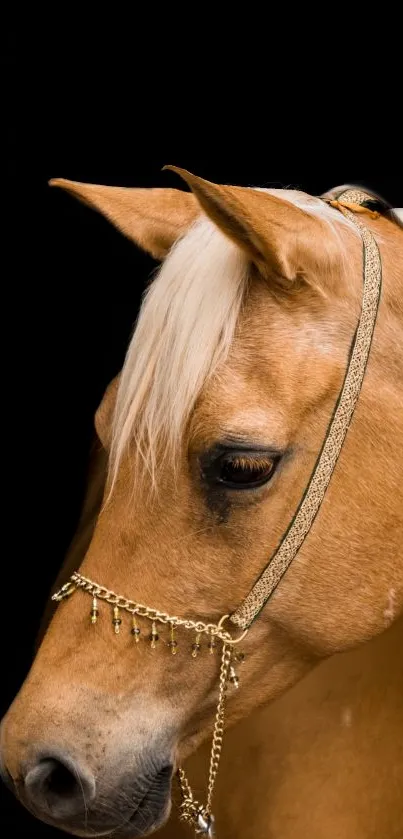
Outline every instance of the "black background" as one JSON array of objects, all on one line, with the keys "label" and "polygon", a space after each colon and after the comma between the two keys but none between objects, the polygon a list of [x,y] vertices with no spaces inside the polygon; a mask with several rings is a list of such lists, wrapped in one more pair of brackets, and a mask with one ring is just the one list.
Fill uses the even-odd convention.
[{"label": "black background", "polygon": [[[125,65],[133,86],[118,101],[114,92],[123,86],[118,72],[112,81],[103,42],[90,45],[77,32],[62,35],[48,31],[25,52],[15,34],[9,34],[4,65],[6,123],[4,160],[8,184],[3,196],[6,217],[3,222],[5,274],[2,291],[4,422],[3,478],[7,499],[3,528],[2,601],[2,673],[0,717],[7,709],[29,668],[36,633],[44,604],[75,528],[83,494],[88,454],[93,432],[93,416],[107,383],[120,369],[143,290],[155,263],[121,236],[106,221],[65,194],[46,185],[50,177],[126,186],[183,186],[172,173],[160,172],[163,165],[171,162],[217,182],[265,186],[296,186],[315,195],[342,183],[360,183],[377,191],[394,206],[403,206],[403,179],[396,175],[376,176],[373,164],[357,165],[328,153],[326,132],[322,130],[312,144],[294,131],[292,145],[286,142],[286,131],[267,133],[263,150],[237,141],[236,130],[226,142],[217,128],[217,113],[197,96],[188,111],[194,122],[161,113],[168,97],[164,74],[160,76],[159,97],[155,98],[151,70],[139,62]],[[34,820],[0,784],[0,823],[10,837],[25,836],[51,839],[60,833]],[[142,35],[137,32],[131,47],[135,53]]]}]

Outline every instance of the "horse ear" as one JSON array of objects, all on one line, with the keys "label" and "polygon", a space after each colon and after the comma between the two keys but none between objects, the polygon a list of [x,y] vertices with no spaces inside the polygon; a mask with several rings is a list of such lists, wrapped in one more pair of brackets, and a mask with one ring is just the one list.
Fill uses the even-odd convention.
[{"label": "horse ear", "polygon": [[281,198],[262,190],[244,187],[218,185],[200,178],[185,170],[172,166],[166,167],[182,177],[192,190],[204,211],[221,230],[239,246],[256,266],[261,274],[271,279],[275,276],[284,287],[289,287],[297,277],[305,276],[310,263],[318,268],[320,264],[320,248],[318,248],[318,237],[329,239],[329,228],[320,218]]},{"label": "horse ear", "polygon": [[126,236],[158,260],[164,259],[172,245],[190,226],[200,213],[200,207],[193,194],[175,189],[151,189],[115,187],[81,183],[57,178],[50,181],[50,186],[60,187],[106,217]]}]

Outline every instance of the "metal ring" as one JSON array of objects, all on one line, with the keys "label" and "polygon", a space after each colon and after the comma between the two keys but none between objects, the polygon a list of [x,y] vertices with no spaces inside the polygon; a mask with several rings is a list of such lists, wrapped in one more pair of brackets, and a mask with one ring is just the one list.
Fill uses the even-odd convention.
[{"label": "metal ring", "polygon": [[[224,642],[231,645],[235,645],[242,641],[248,633],[248,629],[246,629],[239,638],[233,639],[231,635],[228,633],[229,638]],[[220,620],[217,625],[218,629],[226,633],[226,629],[223,629],[223,625],[226,620],[230,618],[230,614],[225,614]]]}]

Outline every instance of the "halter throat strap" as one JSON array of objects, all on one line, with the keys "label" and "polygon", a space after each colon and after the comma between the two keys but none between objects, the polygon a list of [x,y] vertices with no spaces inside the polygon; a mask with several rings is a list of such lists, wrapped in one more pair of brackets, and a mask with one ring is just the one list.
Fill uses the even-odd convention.
[{"label": "halter throat strap", "polygon": [[373,197],[357,189],[343,191],[336,199],[328,200],[330,204],[344,214],[359,231],[363,242],[363,290],[361,312],[351,345],[345,377],[318,457],[306,488],[293,519],[262,573],[243,602],[230,618],[232,623],[244,630],[249,628],[277,587],[307,537],[322,503],[340,454],[353,417],[364,379],[376,323],[382,284],[382,267],[380,253],[375,239],[370,231],[355,214],[366,212],[373,217],[379,215],[371,209]]}]

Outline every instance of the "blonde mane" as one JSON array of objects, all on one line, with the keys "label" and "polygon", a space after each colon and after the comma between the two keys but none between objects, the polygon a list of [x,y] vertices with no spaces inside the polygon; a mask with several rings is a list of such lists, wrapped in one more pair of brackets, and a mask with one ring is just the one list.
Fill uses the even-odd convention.
[{"label": "blonde mane", "polygon": [[[228,356],[248,279],[248,260],[241,250],[219,231],[209,219],[204,216],[174,245],[145,296],[121,375],[113,423],[110,468],[112,483],[115,479],[123,453],[131,442],[153,479],[158,465],[168,456],[175,463],[174,456],[182,442],[184,429],[204,384]],[[344,217],[323,201],[295,190],[263,190],[278,195],[327,221],[342,246],[341,226],[350,224]]]},{"label": "blonde mane", "polygon": [[128,350],[120,381],[114,419],[111,455],[111,474],[115,478],[122,455],[130,440],[134,441],[136,449],[151,475],[155,475],[157,461],[175,452],[181,441],[184,427],[204,384],[226,357],[230,348],[248,276],[248,261],[239,248],[225,237],[209,219],[202,217],[172,249],[146,294],[140,312],[136,328]]}]

